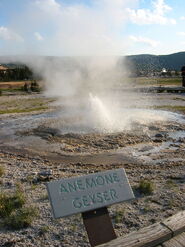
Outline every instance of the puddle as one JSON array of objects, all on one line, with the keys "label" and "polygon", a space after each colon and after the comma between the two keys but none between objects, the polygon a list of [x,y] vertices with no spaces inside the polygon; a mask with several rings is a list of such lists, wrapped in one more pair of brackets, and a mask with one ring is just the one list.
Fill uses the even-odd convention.
[{"label": "puddle", "polygon": [[180,138],[185,138],[185,131],[174,131],[176,132],[172,132],[168,133],[169,137],[170,137],[175,140],[178,140]]}]

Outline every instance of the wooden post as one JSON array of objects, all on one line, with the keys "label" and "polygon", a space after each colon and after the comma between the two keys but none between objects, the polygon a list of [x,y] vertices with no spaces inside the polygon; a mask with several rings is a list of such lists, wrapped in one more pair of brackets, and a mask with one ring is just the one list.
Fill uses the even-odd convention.
[{"label": "wooden post", "polygon": [[116,235],[108,212],[107,207],[102,207],[104,208],[101,208],[82,213],[83,221],[88,235],[89,241],[92,247],[108,242],[116,238]]}]

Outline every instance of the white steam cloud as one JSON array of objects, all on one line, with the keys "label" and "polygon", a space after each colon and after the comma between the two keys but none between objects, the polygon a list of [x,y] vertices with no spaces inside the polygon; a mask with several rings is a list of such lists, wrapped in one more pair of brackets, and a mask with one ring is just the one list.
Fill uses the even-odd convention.
[{"label": "white steam cloud", "polygon": [[[132,8],[137,2],[137,0],[95,0],[89,1],[89,6],[82,1],[76,1],[36,0],[21,0],[27,3],[23,12],[14,14],[14,18],[13,27],[8,29],[0,29],[0,35],[10,40],[14,38],[23,37],[21,46],[14,47],[14,43],[4,44],[4,50],[7,55],[8,51],[15,54],[19,53],[26,56],[20,57],[12,58],[26,63],[32,68],[34,72],[41,75],[45,83],[46,94],[52,96],[57,96],[59,104],[67,106],[67,112],[68,116],[73,116],[73,121],[78,129],[78,122],[81,127],[109,131],[121,131],[129,121],[124,121],[124,118],[129,120],[129,110],[125,111],[125,115],[120,113],[124,103],[124,108],[128,109],[133,106],[133,101],[137,104],[139,96],[128,93],[124,93],[124,100],[119,96],[115,90],[115,86],[123,85],[127,70],[124,64],[123,59],[118,57],[126,53],[127,42],[123,34],[123,29],[128,17],[128,8]],[[56,56],[64,56],[62,57],[50,57],[44,58],[39,55]],[[6,30],[15,30],[12,34]],[[61,113],[65,110],[61,107]],[[57,123],[63,124],[62,120]],[[75,130],[73,125],[71,131]]]},{"label": "white steam cloud", "polygon": [[[123,33],[124,26],[127,20],[127,14],[126,9],[133,6],[138,0],[95,0],[83,1],[31,0],[19,0],[26,6],[22,12],[14,13],[12,23],[9,27],[5,27],[1,32],[7,33],[3,36],[13,37],[13,34],[9,35],[7,29],[14,30],[14,37],[24,37],[24,44],[17,48],[17,54],[29,54],[72,56],[119,55],[125,54],[127,43]],[[8,52],[8,48],[6,44],[4,44],[4,50]],[[44,42],[37,42],[43,40],[41,33],[44,33]],[[10,46],[14,46],[13,41]]]}]

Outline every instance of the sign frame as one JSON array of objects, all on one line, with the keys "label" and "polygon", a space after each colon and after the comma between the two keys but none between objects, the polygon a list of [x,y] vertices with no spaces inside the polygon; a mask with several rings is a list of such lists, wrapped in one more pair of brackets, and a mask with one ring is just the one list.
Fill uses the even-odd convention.
[{"label": "sign frame", "polygon": [[124,169],[120,168],[118,169],[111,170],[95,173],[91,173],[87,175],[68,178],[53,181],[46,184],[54,218],[58,218],[65,217],[75,214],[91,211],[111,205],[134,199],[135,198]]}]

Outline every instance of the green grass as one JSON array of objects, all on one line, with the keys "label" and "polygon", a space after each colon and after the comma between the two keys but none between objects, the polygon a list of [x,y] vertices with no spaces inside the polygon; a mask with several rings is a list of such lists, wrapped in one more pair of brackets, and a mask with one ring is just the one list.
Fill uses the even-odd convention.
[{"label": "green grass", "polygon": [[0,193],[0,217],[8,217],[14,210],[19,208],[23,206],[25,204],[26,200],[24,195],[21,191],[17,190],[13,195],[8,195],[4,193]]},{"label": "green grass", "polygon": [[14,109],[0,110],[0,114],[4,114],[19,113],[26,113],[35,111],[46,110],[49,108],[45,106],[41,107],[30,108],[20,109]]},{"label": "green grass", "polygon": [[166,187],[169,189],[177,189],[178,188],[177,184],[172,180],[170,179],[166,181]]},{"label": "green grass", "polygon": [[42,195],[41,194],[40,200],[42,201],[50,199],[49,198],[47,193],[46,193]]},{"label": "green grass", "polygon": [[138,189],[141,194],[147,195],[151,195],[153,193],[154,189],[154,185],[151,181],[147,180],[141,180],[139,184]]},{"label": "green grass", "polygon": [[46,233],[50,231],[50,227],[46,225],[45,225],[41,227],[40,226],[39,233],[40,236],[47,234]]},{"label": "green grass", "polygon": [[2,88],[0,89],[3,93],[3,91],[5,92],[9,92],[20,91],[24,91],[20,88]]},{"label": "green grass", "polygon": [[1,192],[0,195],[0,219],[3,226],[8,228],[15,229],[21,229],[21,228],[29,226],[38,215],[38,210],[34,207],[31,206],[27,207],[25,206],[26,202],[26,197],[24,193],[20,184],[17,184],[15,193],[5,193]]},{"label": "green grass", "polygon": [[139,77],[134,79],[133,78],[133,82],[135,79],[135,84],[142,85],[158,85],[156,86],[163,85],[161,86],[168,85],[174,85],[178,86],[182,85],[182,79],[178,77],[174,78],[151,78],[143,77],[145,78],[141,77],[141,78]]},{"label": "green grass", "polygon": [[185,106],[179,105],[175,106],[177,105],[170,106],[172,105],[162,105],[160,106],[154,106],[151,108],[157,109],[161,109],[173,111],[185,112]]},{"label": "green grass", "polygon": [[5,219],[4,224],[7,227],[11,229],[15,229],[16,230],[27,227],[31,225],[35,217],[36,218],[38,216],[38,212],[37,208],[33,207],[29,206],[31,207],[25,207],[16,209],[10,216]]},{"label": "green grass", "polygon": [[116,211],[114,219],[116,224],[122,223],[123,221],[124,214],[124,210],[120,210]]}]

